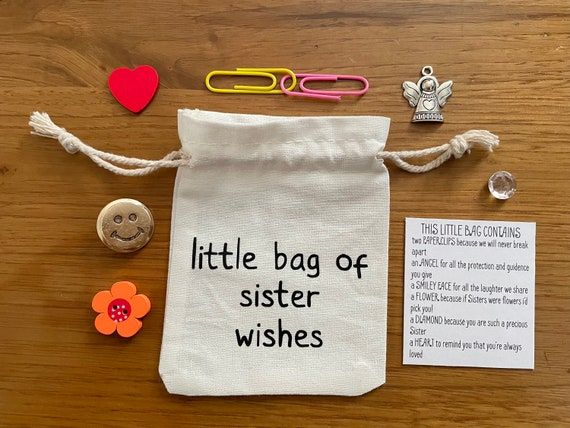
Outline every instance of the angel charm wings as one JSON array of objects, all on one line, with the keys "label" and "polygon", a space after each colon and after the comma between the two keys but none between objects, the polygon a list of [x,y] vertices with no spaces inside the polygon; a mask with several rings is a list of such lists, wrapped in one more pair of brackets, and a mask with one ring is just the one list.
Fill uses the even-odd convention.
[{"label": "angel charm wings", "polygon": [[410,81],[403,82],[403,95],[412,107],[417,107],[411,122],[443,122],[443,117],[441,113],[441,108],[446,104],[447,100],[452,94],[452,89],[453,82],[450,80],[445,82],[440,85],[434,75],[432,66],[424,66],[422,69],[422,76],[416,84]]}]

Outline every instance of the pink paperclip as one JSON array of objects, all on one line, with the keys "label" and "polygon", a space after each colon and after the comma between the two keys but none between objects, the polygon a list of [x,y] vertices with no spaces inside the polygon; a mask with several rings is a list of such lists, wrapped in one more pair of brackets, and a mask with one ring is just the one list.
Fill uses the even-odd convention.
[{"label": "pink paperclip", "polygon": [[[292,90],[292,92],[286,88],[286,83],[290,76],[285,74],[280,81],[280,88],[286,95],[325,100],[332,101],[340,101],[341,97],[336,95],[316,94],[302,91],[300,92]],[[311,74],[305,74],[301,73],[299,74],[295,73],[298,78],[305,78],[319,76],[323,75]],[[320,80],[337,81],[334,78],[328,79],[321,78]]]},{"label": "pink paperclip", "polygon": [[[300,92],[286,90],[285,83],[290,77],[286,75],[281,79],[280,84],[281,89],[286,95],[305,97],[333,101],[340,101],[342,95],[362,96],[369,90],[369,83],[365,77],[353,75],[317,74],[301,73],[295,75],[300,78],[299,83]],[[307,88],[304,82],[319,81],[336,81],[339,80],[352,80],[361,82],[363,84],[363,88],[357,91],[319,90]]]},{"label": "pink paperclip", "polygon": [[[360,96],[364,95],[369,90],[369,83],[367,79],[361,76],[351,75],[341,75],[319,74],[307,75],[299,81],[299,86],[302,91],[306,93],[313,94],[331,95],[344,96],[342,95]],[[305,82],[310,81],[336,81],[339,80],[347,80],[358,81],[363,84],[363,88],[359,90],[337,91],[339,90],[316,90],[305,87]]]}]

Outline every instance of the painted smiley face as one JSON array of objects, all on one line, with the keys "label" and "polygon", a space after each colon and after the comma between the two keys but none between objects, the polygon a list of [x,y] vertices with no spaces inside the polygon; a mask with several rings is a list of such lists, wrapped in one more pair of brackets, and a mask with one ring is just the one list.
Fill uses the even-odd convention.
[{"label": "painted smiley face", "polygon": [[118,252],[134,252],[145,246],[151,239],[154,229],[154,222],[152,214],[148,208],[140,202],[132,199],[123,198],[111,202],[102,209],[97,220],[97,232],[102,242],[111,249]]}]

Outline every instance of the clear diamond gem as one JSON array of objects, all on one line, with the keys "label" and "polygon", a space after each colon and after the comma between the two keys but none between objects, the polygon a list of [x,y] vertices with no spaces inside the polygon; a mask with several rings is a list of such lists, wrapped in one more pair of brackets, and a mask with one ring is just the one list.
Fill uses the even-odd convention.
[{"label": "clear diamond gem", "polygon": [[496,198],[502,200],[510,199],[515,193],[517,189],[517,185],[515,177],[507,171],[498,171],[491,175],[488,181],[488,187],[491,194]]}]

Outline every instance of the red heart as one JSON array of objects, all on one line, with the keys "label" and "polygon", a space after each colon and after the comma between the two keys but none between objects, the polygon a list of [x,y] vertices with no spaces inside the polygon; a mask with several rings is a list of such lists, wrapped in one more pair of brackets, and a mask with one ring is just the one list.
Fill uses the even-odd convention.
[{"label": "red heart", "polygon": [[157,90],[159,82],[158,72],[152,66],[146,65],[142,65],[132,69],[121,67],[116,69],[109,75],[108,82],[108,86],[112,94],[121,105],[132,112],[137,113],[143,110],[150,102],[154,96]]}]

